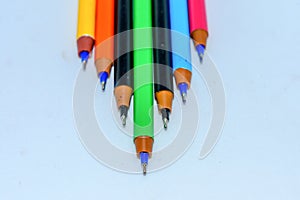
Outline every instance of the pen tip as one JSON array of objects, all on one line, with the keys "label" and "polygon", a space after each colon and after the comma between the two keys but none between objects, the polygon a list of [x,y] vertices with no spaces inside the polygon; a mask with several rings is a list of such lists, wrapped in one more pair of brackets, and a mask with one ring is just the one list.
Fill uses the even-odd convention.
[{"label": "pen tip", "polygon": [[87,51],[82,51],[81,53],[80,51],[80,56],[82,63],[83,70],[86,70],[87,62],[89,58],[89,52]]},{"label": "pen tip", "polygon": [[103,91],[105,91],[106,82],[104,81],[101,82],[102,90]]},{"label": "pen tip", "polygon": [[105,72],[100,72],[99,74],[99,78],[102,86],[102,90],[104,91],[106,86],[106,84],[108,77],[109,76],[107,72],[103,71]]},{"label": "pen tip", "polygon": [[127,106],[123,105],[121,105],[119,109],[120,111],[120,116],[123,126],[127,125],[126,124],[126,121],[128,113],[128,109],[129,109]]},{"label": "pen tip", "polygon": [[144,162],[142,166],[143,168],[143,175],[145,176],[147,172],[147,164],[145,163]]},{"label": "pen tip", "polygon": [[164,128],[167,129],[168,121],[168,119],[167,118],[163,118],[163,120]]},{"label": "pen tip", "polygon": [[199,54],[200,62],[202,65],[203,61],[204,54]]},{"label": "pen tip", "polygon": [[182,95],[182,100],[185,105],[187,98],[187,93],[182,93],[181,97]]},{"label": "pen tip", "polygon": [[161,109],[162,118],[164,127],[166,129],[167,129],[167,125],[169,120],[169,113],[170,113],[169,109],[165,108]]},{"label": "pen tip", "polygon": [[125,115],[121,115],[121,119],[123,127],[124,126],[126,126],[126,116]]},{"label": "pen tip", "polygon": [[201,45],[196,46],[196,49],[198,53],[200,59],[200,63],[204,62],[203,61],[204,54],[205,50],[205,46],[200,44]]},{"label": "pen tip", "polygon": [[188,88],[188,84],[184,82],[179,84],[178,83],[178,88],[179,88],[183,103],[186,103],[187,95]]},{"label": "pen tip", "polygon": [[141,152],[140,154],[140,158],[142,166],[143,171],[143,175],[146,175],[147,171],[147,166],[149,157],[149,153],[145,152]]},{"label": "pen tip", "polygon": [[85,61],[82,61],[82,65],[84,72],[86,70],[87,62],[87,60],[83,60]]}]

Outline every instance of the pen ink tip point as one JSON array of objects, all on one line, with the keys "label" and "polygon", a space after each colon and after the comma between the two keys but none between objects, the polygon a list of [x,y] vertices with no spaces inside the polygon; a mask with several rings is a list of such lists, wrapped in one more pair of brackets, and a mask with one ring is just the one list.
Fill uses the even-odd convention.
[{"label": "pen ink tip point", "polygon": [[121,115],[122,126],[123,125],[125,128],[126,124],[126,116],[125,115]]},{"label": "pen ink tip point", "polygon": [[128,115],[128,111],[129,107],[125,105],[121,105],[119,109],[120,111],[120,117],[123,125],[125,128],[127,116]]},{"label": "pen ink tip point", "polygon": [[102,81],[101,83],[102,89],[102,91],[105,91],[106,82]]},{"label": "pen ink tip point", "polygon": [[85,60],[83,61],[82,62],[82,67],[85,72],[87,65],[87,61]]},{"label": "pen ink tip point", "polygon": [[169,121],[169,115],[170,111],[167,109],[165,108],[161,110],[163,124],[165,129],[167,129],[167,125]]},{"label": "pen ink tip point", "polygon": [[147,173],[147,164],[145,163],[144,162],[142,166],[143,168],[143,175],[145,176]]},{"label": "pen ink tip point", "polygon": [[201,65],[203,63],[203,59],[204,55],[199,55],[200,59],[200,60]]},{"label": "pen ink tip point", "polygon": [[181,97],[182,95],[182,100],[185,105],[187,98],[187,94],[186,93],[182,93]]},{"label": "pen ink tip point", "polygon": [[163,118],[163,120],[164,128],[167,129],[168,121],[168,119],[167,118]]}]

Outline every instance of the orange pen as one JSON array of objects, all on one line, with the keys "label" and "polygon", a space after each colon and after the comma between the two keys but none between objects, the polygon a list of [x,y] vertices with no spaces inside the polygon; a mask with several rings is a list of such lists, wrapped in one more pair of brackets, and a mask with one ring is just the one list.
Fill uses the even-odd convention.
[{"label": "orange pen", "polygon": [[114,58],[114,38],[113,40],[114,32],[114,0],[96,0],[96,14],[95,37],[95,63],[97,71],[97,75],[99,76],[100,82],[102,86],[102,90],[106,90],[105,89],[106,82],[110,74],[111,68],[113,64]]}]

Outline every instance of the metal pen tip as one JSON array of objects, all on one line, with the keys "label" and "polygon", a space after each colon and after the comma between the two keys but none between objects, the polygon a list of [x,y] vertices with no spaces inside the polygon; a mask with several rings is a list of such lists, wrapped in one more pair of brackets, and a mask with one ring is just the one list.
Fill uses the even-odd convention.
[{"label": "metal pen tip", "polygon": [[85,61],[82,61],[82,65],[84,72],[86,70],[87,64],[87,60],[83,60]]},{"label": "metal pen tip", "polygon": [[163,118],[163,120],[164,128],[167,129],[168,119],[167,118]]},{"label": "metal pen tip", "polygon": [[182,95],[182,100],[185,105],[187,98],[187,94],[186,93],[182,93],[181,97]]},{"label": "metal pen tip", "polygon": [[170,111],[168,109],[164,108],[161,110],[161,111],[163,123],[164,124],[164,128],[167,129],[167,125],[169,120],[169,115]]},{"label": "metal pen tip", "polygon": [[142,164],[143,172],[144,177],[145,176],[147,172],[147,164],[145,163]]},{"label": "metal pen tip", "polygon": [[127,125],[126,124],[126,121],[128,113],[128,109],[129,109],[127,106],[123,105],[121,105],[119,109],[120,111],[120,116],[123,126]]},{"label": "metal pen tip", "polygon": [[125,115],[121,115],[121,118],[120,116],[122,123],[123,124],[121,125],[126,126],[126,116]]},{"label": "metal pen tip", "polygon": [[104,82],[101,82],[102,87],[102,91],[105,91],[106,82],[102,81]]},{"label": "metal pen tip", "polygon": [[200,61],[201,65],[203,62],[204,54],[199,54]]}]

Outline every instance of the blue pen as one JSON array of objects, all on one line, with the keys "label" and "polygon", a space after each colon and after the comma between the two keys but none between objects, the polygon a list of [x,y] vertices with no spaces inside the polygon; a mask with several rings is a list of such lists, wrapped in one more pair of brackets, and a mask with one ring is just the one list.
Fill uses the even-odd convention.
[{"label": "blue pen", "polygon": [[172,39],[173,67],[173,71],[177,87],[179,88],[184,104],[186,101],[187,91],[190,86],[192,74],[191,58],[190,49],[190,34],[189,30],[188,9],[187,0],[170,0],[171,25],[172,35],[171,33]]}]

